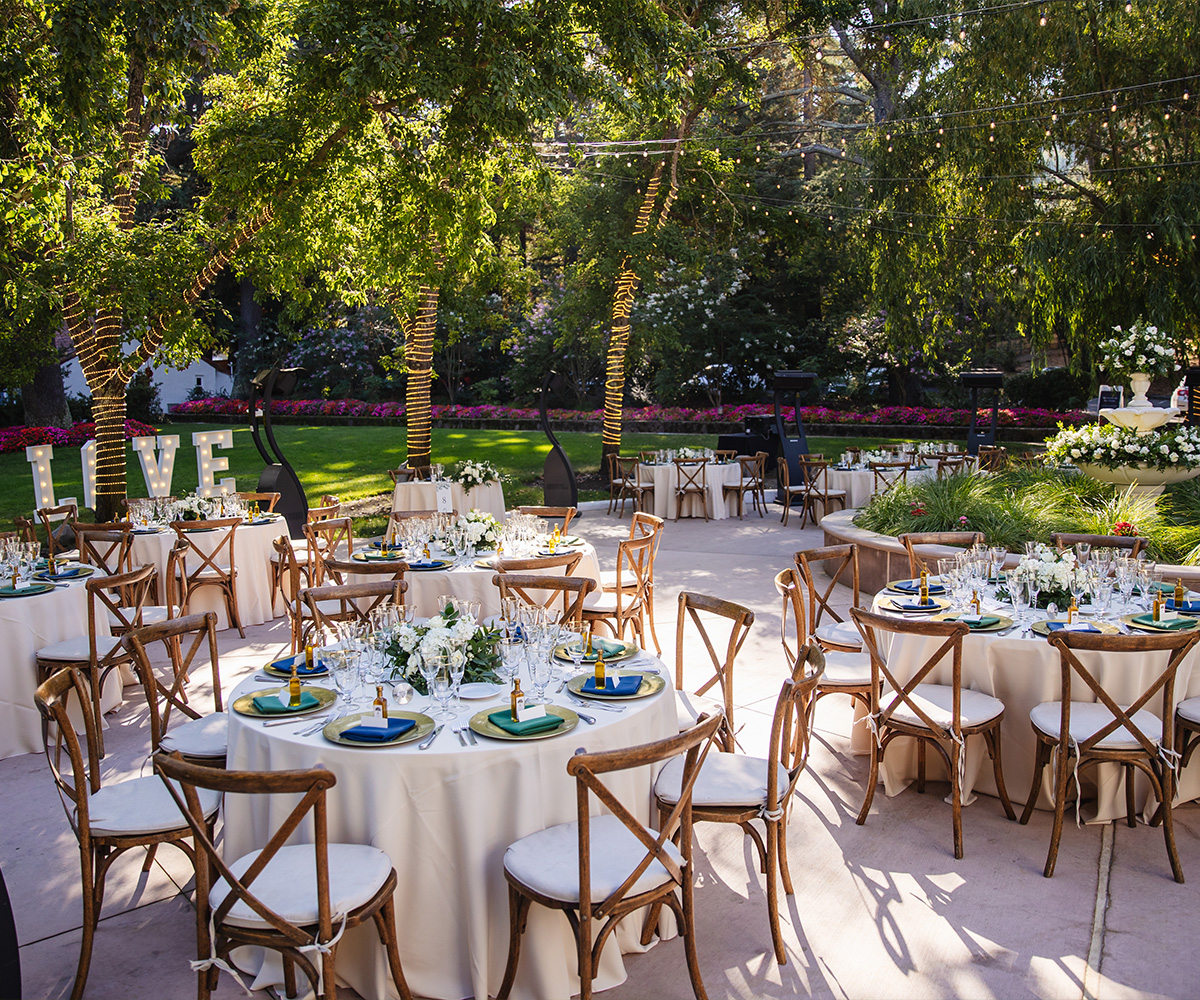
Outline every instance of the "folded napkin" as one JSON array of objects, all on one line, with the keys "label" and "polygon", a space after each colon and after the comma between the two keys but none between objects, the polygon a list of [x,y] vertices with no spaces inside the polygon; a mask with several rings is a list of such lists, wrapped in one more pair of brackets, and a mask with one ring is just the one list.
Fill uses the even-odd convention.
[{"label": "folded napkin", "polygon": [[[892,585],[897,591],[912,594],[919,594],[920,590],[920,584],[919,580],[905,580],[898,581]],[[945,588],[943,584],[937,583],[930,583],[928,589],[930,594],[944,594]]]},{"label": "folded napkin", "polygon": [[[624,644],[618,641],[593,636],[592,644],[593,650],[592,654],[587,654],[582,658],[584,662],[594,662],[597,657],[597,650],[602,651],[605,657],[609,658],[623,654],[626,650]],[[576,642],[575,646],[580,645]]]},{"label": "folded napkin", "polygon": [[1102,630],[1089,623],[1071,623],[1069,626],[1067,622],[1059,621],[1046,622],[1048,631],[1068,631],[1098,633]]},{"label": "folded napkin", "polygon": [[431,560],[417,559],[409,561],[410,568],[419,569],[423,569],[440,568],[449,564],[444,560],[429,559]]},{"label": "folded napkin", "polygon": [[931,600],[928,604],[923,604],[919,601],[906,601],[893,599],[892,603],[895,608],[904,612],[911,612],[930,613],[938,611],[945,604],[941,605]]},{"label": "folded napkin", "polygon": [[309,676],[328,673],[328,666],[315,654],[312,669],[307,667],[304,653],[293,656],[274,660],[268,665],[276,669],[290,673],[294,661],[297,667],[296,673],[300,676]]},{"label": "folded napkin", "polygon": [[388,718],[387,723],[387,728],[381,728],[362,725],[357,725],[345,730],[340,734],[343,738],[361,742],[383,742],[397,738],[416,726],[415,720],[404,718]]},{"label": "folded napkin", "polygon": [[299,707],[293,708],[277,694],[257,696],[253,698],[254,707],[262,714],[283,714],[301,711],[317,706],[319,702],[315,695],[307,691],[302,691]]},{"label": "folded napkin", "polygon": [[619,677],[609,677],[603,689],[597,688],[595,676],[588,677],[582,686],[582,691],[592,694],[607,696],[629,696],[637,693],[644,679],[639,675],[627,675]]},{"label": "folded napkin", "polygon": [[[1000,621],[999,617],[988,615],[981,615],[979,622],[970,621],[964,622],[972,629],[976,629],[985,628],[996,624]],[[961,615],[956,617],[943,619],[947,621],[961,621]]]},{"label": "folded napkin", "polygon": [[1177,607],[1173,597],[1167,600],[1167,606],[1169,610],[1176,610],[1190,614],[1200,614],[1200,601],[1194,600],[1190,601],[1186,600]]},{"label": "folded napkin", "polygon": [[37,582],[27,582],[19,584],[15,589],[11,586],[7,585],[0,587],[0,596],[8,597],[31,596],[47,592],[54,589],[53,584]]},{"label": "folded napkin", "polygon": [[35,575],[39,578],[56,580],[65,579],[69,579],[77,577],[84,573],[83,567],[76,566],[64,569],[52,574],[47,572],[42,572]]},{"label": "folded napkin", "polygon": [[1189,618],[1183,618],[1155,621],[1151,613],[1136,616],[1131,620],[1139,625],[1159,630],[1172,631],[1189,629],[1197,626],[1197,620]]},{"label": "folded napkin", "polygon": [[529,735],[547,731],[557,728],[563,724],[564,720],[561,716],[548,714],[544,717],[517,722],[513,721],[510,709],[504,709],[489,714],[488,719],[499,728],[513,735]]}]

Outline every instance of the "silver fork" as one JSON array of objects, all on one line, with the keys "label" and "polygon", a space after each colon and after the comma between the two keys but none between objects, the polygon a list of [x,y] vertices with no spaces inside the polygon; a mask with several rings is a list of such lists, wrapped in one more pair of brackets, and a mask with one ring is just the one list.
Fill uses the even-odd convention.
[{"label": "silver fork", "polygon": [[623,707],[606,704],[579,698],[572,694],[568,693],[572,701],[576,704],[583,707],[591,709],[592,708],[612,712],[621,713],[627,710]]}]

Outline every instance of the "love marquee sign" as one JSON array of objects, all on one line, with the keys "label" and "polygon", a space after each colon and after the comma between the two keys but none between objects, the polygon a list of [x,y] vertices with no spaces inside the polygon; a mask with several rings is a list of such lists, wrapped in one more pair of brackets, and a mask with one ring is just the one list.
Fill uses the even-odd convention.
[{"label": "love marquee sign", "polygon": [[[176,454],[180,444],[180,435],[166,435],[135,437],[129,443],[138,458],[149,497],[166,497],[170,495]],[[216,474],[229,470],[229,457],[213,457],[214,448],[228,449],[233,446],[233,429],[192,433],[192,441],[196,453],[198,484],[196,494],[207,497],[236,491],[235,479],[227,477],[215,482]],[[36,507],[56,507],[52,473],[53,445],[46,444],[26,447],[26,456],[32,467]],[[84,488],[83,507],[95,507],[96,442],[93,438],[80,451]],[[64,498],[64,502],[74,502],[75,498]]]}]

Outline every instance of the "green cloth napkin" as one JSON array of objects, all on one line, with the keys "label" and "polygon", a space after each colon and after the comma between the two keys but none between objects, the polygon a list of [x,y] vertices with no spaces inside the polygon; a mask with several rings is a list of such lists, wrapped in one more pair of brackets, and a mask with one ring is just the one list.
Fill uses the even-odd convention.
[{"label": "green cloth napkin", "polygon": [[319,704],[318,698],[310,692],[304,690],[301,695],[300,703],[298,707],[293,708],[277,694],[257,696],[253,698],[254,707],[262,714],[283,714],[313,708]]},{"label": "green cloth napkin", "polygon": [[1189,629],[1195,627],[1197,623],[1195,619],[1183,618],[1155,621],[1151,613],[1136,616],[1132,619],[1135,623],[1158,630],[1167,630],[1171,631]]},{"label": "green cloth napkin", "polygon": [[491,713],[488,717],[491,722],[499,728],[513,735],[523,736],[551,730],[559,727],[564,721],[561,717],[549,714],[545,717],[516,722],[512,718],[511,712],[508,708]]},{"label": "green cloth napkin", "polygon": [[[978,622],[964,622],[972,629],[976,629],[985,628],[997,624],[1000,620],[998,616],[982,615]],[[961,617],[957,616],[953,618],[946,618],[945,621],[960,621]]]},{"label": "green cloth napkin", "polygon": [[592,644],[593,652],[581,658],[583,662],[594,662],[597,657],[596,650],[601,650],[606,658],[622,655],[626,650],[625,645],[619,641],[593,636]]}]

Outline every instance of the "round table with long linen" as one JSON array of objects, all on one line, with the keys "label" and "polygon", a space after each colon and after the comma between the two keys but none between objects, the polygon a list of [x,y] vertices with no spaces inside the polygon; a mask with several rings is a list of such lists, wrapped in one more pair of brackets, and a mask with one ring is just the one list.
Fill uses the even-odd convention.
[{"label": "round table with long linen", "polygon": [[[232,769],[279,770],[324,765],[338,780],[328,794],[328,840],[375,846],[388,854],[398,875],[396,902],[399,946],[405,975],[414,995],[451,999],[494,996],[503,978],[509,939],[508,896],[502,861],[507,846],[519,838],[577,818],[576,789],[566,763],[580,746],[592,752],[628,747],[674,735],[678,726],[670,678],[660,662],[643,653],[632,665],[656,665],[669,683],[654,697],[626,703],[625,712],[579,709],[597,720],[551,739],[506,743],[478,736],[478,746],[461,746],[451,730],[481,709],[496,710],[507,704],[505,693],[489,701],[465,701],[457,720],[449,722],[428,750],[419,750],[415,743],[389,748],[358,748],[331,744],[320,735],[294,736],[299,726],[262,727],[261,721],[230,713],[228,766]],[[564,914],[535,906],[528,919],[513,996],[517,998],[567,997],[578,991],[575,944]],[[337,976],[369,1000],[396,996],[374,926],[370,923],[346,932],[338,948]],[[262,846],[292,803],[265,797],[227,796],[225,802],[225,856],[232,859]],[[604,951],[596,977],[596,990],[616,986],[626,978],[621,953],[639,950],[640,912],[627,919]],[[649,823],[653,774],[641,769],[610,776],[610,787],[641,821]],[[282,967],[272,958],[259,968],[256,989],[282,980]],[[230,699],[264,685],[251,680],[239,685]],[[419,697],[405,708],[424,712],[427,699]],[[251,970],[253,958],[242,953],[238,963]],[[577,708],[559,694],[555,703]],[[311,828],[297,836],[311,840]]]},{"label": "round table with long linen", "polygon": [[[238,608],[243,626],[261,624],[274,618],[271,559],[274,554],[273,540],[280,535],[288,533],[286,521],[280,517],[272,517],[259,523],[244,523],[237,526],[233,543],[237,585]],[[152,565],[157,569],[160,602],[165,600],[165,571],[169,553],[177,538],[174,531],[168,528],[155,531],[135,530],[132,552],[133,566]],[[216,612],[218,619],[217,629],[229,628],[224,600],[218,587],[201,587],[193,591],[189,603],[189,613]],[[221,535],[214,531],[193,533],[188,537],[200,550],[211,554]],[[189,571],[197,569],[197,558],[193,555],[188,565]]]},{"label": "round table with long linen", "polygon": [[[414,606],[416,616],[429,617],[441,611],[437,598],[443,595],[480,602],[483,616],[491,616],[500,613],[498,588],[492,583],[496,570],[484,562],[495,553],[482,553],[479,560],[472,560],[464,566],[441,570],[422,570],[410,568],[405,577],[408,587],[404,603]],[[600,573],[595,546],[582,540],[576,548],[562,546],[560,552],[579,551],[582,556],[572,575],[578,577],[590,577],[600,586]],[[431,548],[431,556],[436,559],[454,559],[435,547]],[[559,568],[536,572],[551,575],[561,575]],[[365,571],[363,576],[346,582],[360,582],[367,577]],[[364,570],[371,564],[364,562]]]},{"label": "round table with long linen", "polygon": [[[995,697],[1006,705],[1001,727],[1003,772],[1007,790],[1020,812],[1033,776],[1036,746],[1029,712],[1040,703],[1060,700],[1061,675],[1058,652],[1044,637],[1018,630],[1006,635],[980,632],[967,635],[963,639],[962,686]],[[1078,656],[1119,704],[1130,704],[1165,666],[1169,658],[1166,652],[1151,654],[1138,663],[1129,655],[1080,652]],[[1116,765],[1103,764],[1083,772],[1084,779],[1095,784],[1095,800],[1082,813],[1089,822],[1105,822],[1125,816],[1123,769]],[[888,650],[888,664],[901,682],[912,676],[941,643],[939,639],[916,636],[894,636]],[[880,773],[887,796],[898,794],[917,776],[915,740],[897,740],[890,745]],[[993,772],[981,735],[968,738],[963,791],[963,802],[971,802],[974,790],[996,796]],[[1177,701],[1200,695],[1200,652],[1193,650],[1179,667],[1175,688]],[[1179,777],[1178,800],[1185,801],[1200,797],[1200,767],[1189,767]],[[1053,809],[1053,769],[1047,766],[1043,773],[1037,808]],[[870,729],[857,711],[852,746],[858,752],[869,752]],[[951,683],[951,661],[946,656],[926,679],[930,683]],[[1136,801],[1139,811],[1145,807],[1150,790],[1148,781],[1137,781]],[[1096,701],[1081,681],[1071,686],[1074,701]],[[939,756],[927,756],[932,775],[945,770]],[[1162,700],[1156,696],[1146,707],[1158,714]],[[875,599],[875,609],[880,611],[880,600],[891,595],[883,591]]]},{"label": "round table with long linen", "polygon": [[[826,471],[830,490],[846,491],[848,508],[861,508],[871,499],[875,491],[875,474],[870,468],[855,468],[847,469],[830,466]],[[906,473],[906,482],[917,482],[934,477],[936,473],[936,465],[930,465],[923,468],[909,468]]]},{"label": "round table with long linen", "polygon": [[[737,461],[720,463],[708,461],[705,471],[705,507],[701,507],[698,494],[693,493],[685,497],[679,514],[684,517],[705,517],[705,508],[709,519],[724,519],[738,516],[737,496],[734,492],[726,495],[723,486],[740,484],[742,468]],[[675,491],[680,481],[680,473],[673,462],[661,463],[640,463],[639,468],[642,483],[653,480],[653,514],[666,520],[675,519],[677,507]]]},{"label": "round table with long linen", "polygon": [[465,490],[460,484],[443,481],[443,491],[446,498],[439,506],[438,483],[423,481],[397,483],[393,491],[392,510],[453,510],[462,515],[473,508],[488,513],[502,522],[506,513],[505,502],[502,485],[498,482],[490,482]]},{"label": "round table with long linen", "polygon": [[[34,702],[37,680],[35,652],[44,647],[88,632],[86,587],[81,581],[40,594],[0,599],[0,643],[5,651],[0,689],[0,758],[42,751],[41,718]],[[119,706],[122,700],[120,671],[114,671],[108,677],[102,693],[101,708],[106,713]],[[98,638],[110,637],[108,619],[101,604],[97,628]],[[78,714],[78,705],[71,705],[72,717]],[[80,717],[76,725],[77,730],[84,728]]]}]

